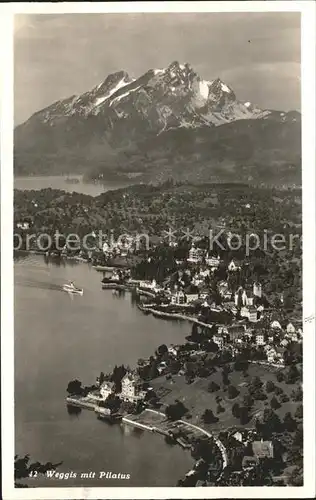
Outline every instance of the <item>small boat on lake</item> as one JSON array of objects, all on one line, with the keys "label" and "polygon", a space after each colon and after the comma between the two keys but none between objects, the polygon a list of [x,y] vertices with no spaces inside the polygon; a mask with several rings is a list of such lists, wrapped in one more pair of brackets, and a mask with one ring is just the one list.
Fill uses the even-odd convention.
[{"label": "small boat on lake", "polygon": [[80,183],[80,179],[75,177],[73,178],[69,177],[68,176],[65,180],[66,183],[71,184],[76,184]]},{"label": "small boat on lake", "polygon": [[83,289],[77,288],[72,281],[68,284],[64,284],[62,288],[65,291],[69,293],[83,295]]}]

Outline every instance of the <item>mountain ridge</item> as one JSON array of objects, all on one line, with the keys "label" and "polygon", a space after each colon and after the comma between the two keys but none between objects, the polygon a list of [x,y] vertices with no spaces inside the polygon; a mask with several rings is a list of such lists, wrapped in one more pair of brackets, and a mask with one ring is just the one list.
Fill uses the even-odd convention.
[{"label": "mountain ridge", "polygon": [[[138,78],[132,78],[123,70],[107,76],[100,84],[81,94],[57,101],[33,114],[27,121],[16,127],[14,134],[15,173],[30,173],[35,170],[44,173],[59,172],[61,165],[68,170],[88,172],[87,175],[93,178],[95,170],[113,174],[116,170],[123,175],[134,172],[137,159],[141,164],[139,171],[152,172],[158,154],[162,163],[177,164],[178,148],[170,150],[170,138],[175,130],[184,137],[193,136],[196,151],[191,151],[184,162],[194,163],[194,157],[198,155],[203,141],[204,161],[214,160],[214,147],[212,136],[218,137],[218,129],[233,124],[232,130],[241,129],[245,136],[245,128],[240,122],[267,122],[277,136],[287,135],[292,136],[288,146],[292,152],[294,130],[300,127],[300,113],[293,111],[286,112],[262,109],[248,101],[244,102],[238,100],[232,88],[219,78],[211,81],[202,79],[188,63],[184,64],[174,61],[165,69],[150,69]],[[231,149],[223,147],[221,161],[235,156],[227,153]],[[286,143],[278,157],[286,162]],[[275,150],[279,147],[271,136],[271,148]],[[205,138],[205,128],[208,132],[208,139],[196,140],[199,134]],[[297,164],[301,145],[297,145],[298,152],[294,156]],[[208,153],[205,141],[213,144]],[[158,175],[150,173],[149,178],[154,179]],[[246,134],[248,138],[254,134],[249,130]],[[168,150],[170,154],[164,156],[164,149]],[[166,146],[161,145],[160,135]],[[294,160],[291,152],[289,161]],[[286,128],[293,131],[285,133]]]}]

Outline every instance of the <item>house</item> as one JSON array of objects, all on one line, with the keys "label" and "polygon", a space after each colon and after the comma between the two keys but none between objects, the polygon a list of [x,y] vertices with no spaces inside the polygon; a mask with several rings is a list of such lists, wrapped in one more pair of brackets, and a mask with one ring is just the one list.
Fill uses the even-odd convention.
[{"label": "house", "polygon": [[236,316],[238,311],[238,310],[234,302],[233,301],[229,301],[224,303],[225,309],[230,311],[232,314]]},{"label": "house", "polygon": [[271,327],[271,328],[275,329],[279,329],[281,330],[282,328],[280,322],[276,320],[273,320],[270,325]]},{"label": "house", "polygon": [[227,294],[229,293],[229,287],[227,282],[225,281],[220,281],[222,282],[218,283],[218,290],[219,294],[223,297]]},{"label": "house", "polygon": [[252,448],[254,456],[255,457],[260,460],[260,459],[267,458],[273,458],[274,456],[274,450],[272,441],[264,441],[262,438],[261,441],[253,441],[252,444]]},{"label": "house", "polygon": [[262,285],[259,283],[255,282],[253,285],[253,295],[260,298],[262,297]]},{"label": "house", "polygon": [[284,364],[284,355],[286,348],[282,346],[278,346],[275,348],[276,352],[276,361],[281,364]]},{"label": "house", "polygon": [[141,379],[137,376],[130,372],[127,372],[123,378],[121,382],[121,387],[122,387],[120,396],[124,400],[134,402],[144,398],[145,392],[141,390],[141,383],[142,385]]},{"label": "house", "polygon": [[186,297],[185,293],[181,290],[178,290],[171,294],[171,303],[177,305],[182,305],[186,303]]},{"label": "house", "polygon": [[234,259],[232,259],[228,266],[228,270],[232,272],[234,272],[238,270],[240,270],[240,266],[235,263]]},{"label": "house", "polygon": [[298,342],[299,338],[296,332],[289,334],[287,334],[287,335],[289,339],[293,342]]},{"label": "house", "polygon": [[243,436],[241,432],[238,431],[234,433],[233,436],[236,440],[242,443],[243,441]]},{"label": "house", "polygon": [[217,335],[219,334],[215,335],[214,335],[212,340],[213,340],[214,343],[218,345],[219,349],[222,349],[224,345],[224,337],[221,335]]},{"label": "house", "polygon": [[105,381],[101,384],[100,389],[100,393],[103,400],[106,400],[109,395],[114,392],[115,385],[114,382],[106,381]]},{"label": "house", "polygon": [[199,297],[199,290],[197,286],[193,285],[189,285],[184,291],[185,291],[186,299],[186,301],[188,304],[198,299]]},{"label": "house", "polygon": [[203,300],[206,300],[209,296],[209,290],[205,289],[202,289],[199,294],[199,298]]},{"label": "house", "polygon": [[296,329],[295,331],[295,328],[291,322],[286,326],[286,330],[288,334],[292,334],[295,333]]},{"label": "house", "polygon": [[189,255],[187,261],[193,263],[197,263],[202,262],[204,256],[204,252],[202,249],[195,247],[194,243],[192,243],[192,245],[189,251]]},{"label": "house", "polygon": [[213,256],[209,256],[209,254],[207,254],[206,259],[206,263],[209,267],[214,268],[214,269],[218,267],[220,263],[220,258],[219,256],[215,257]]},{"label": "house", "polygon": [[161,287],[157,285],[157,283],[155,279],[154,279],[151,281],[144,280],[139,282],[139,288],[145,290],[147,290],[151,292],[156,292],[156,293],[162,290],[162,288]]},{"label": "house", "polygon": [[227,328],[227,334],[230,340],[231,341],[235,341],[240,338],[244,336],[245,331],[245,327],[242,325],[232,325]]},{"label": "house", "polygon": [[178,351],[178,350],[174,345],[170,345],[168,348],[168,350],[169,354],[174,355],[172,356],[177,357]]},{"label": "house", "polygon": [[192,279],[192,284],[195,286],[199,286],[204,284],[205,280],[205,278],[200,274],[196,274]]},{"label": "house", "polygon": [[118,271],[114,270],[112,274],[110,279],[113,281],[115,281],[119,282],[121,279],[121,275]]},{"label": "house", "polygon": [[199,274],[199,276],[205,278],[210,276],[210,270],[208,269],[200,269]]},{"label": "house", "polygon": [[25,222],[18,222],[16,225],[16,227],[21,229],[25,230],[29,229],[30,225],[30,224],[31,223],[23,221]]},{"label": "house", "polygon": [[265,345],[265,337],[263,333],[257,333],[256,336],[256,344],[260,346],[261,345]]},{"label": "house", "polygon": [[248,307],[244,306],[242,308],[241,306],[240,315],[242,317],[249,318],[249,311]]},{"label": "house", "polygon": [[259,461],[257,457],[251,456],[244,456],[242,460],[242,467],[244,470],[248,470],[253,468],[259,464]]},{"label": "house", "polygon": [[252,306],[254,302],[254,296],[252,292],[245,290],[243,290],[242,297],[242,301],[243,305]]},{"label": "house", "polygon": [[240,311],[241,318],[242,317],[249,318],[247,319],[251,322],[257,322],[258,320],[258,314],[257,309],[253,306],[243,306]]},{"label": "house", "polygon": [[289,343],[289,342],[288,340],[284,338],[284,340],[283,338],[280,342],[280,344],[282,347],[286,347]]},{"label": "house", "polygon": [[160,375],[161,374],[165,372],[167,367],[167,363],[165,361],[163,361],[160,363],[159,364],[157,368]]},{"label": "house", "polygon": [[241,304],[241,305],[246,306],[252,306],[254,302],[254,296],[252,292],[241,287],[239,287],[235,294],[235,305],[237,306]]},{"label": "house", "polygon": [[271,363],[275,362],[277,353],[276,354],[276,350],[274,348],[270,348],[266,353],[267,357],[267,361],[270,363]]}]

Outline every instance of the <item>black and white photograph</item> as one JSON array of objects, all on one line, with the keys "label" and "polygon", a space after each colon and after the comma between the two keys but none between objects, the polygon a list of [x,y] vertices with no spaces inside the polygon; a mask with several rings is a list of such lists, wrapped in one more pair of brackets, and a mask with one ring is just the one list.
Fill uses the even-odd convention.
[{"label": "black and white photograph", "polygon": [[1,129],[2,425],[4,500],[74,498],[180,498],[257,497],[294,498],[313,497],[315,492],[315,112],[315,4],[311,2],[221,2],[176,2],[58,3],[13,3],[2,11],[3,72]]}]

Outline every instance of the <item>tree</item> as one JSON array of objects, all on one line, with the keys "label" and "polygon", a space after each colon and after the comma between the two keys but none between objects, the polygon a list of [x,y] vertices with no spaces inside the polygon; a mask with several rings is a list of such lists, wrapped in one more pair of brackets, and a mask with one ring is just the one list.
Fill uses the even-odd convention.
[{"label": "tree", "polygon": [[300,379],[300,373],[296,365],[290,365],[287,371],[285,378],[286,383],[289,384],[293,384],[298,380]]},{"label": "tree", "polygon": [[182,402],[178,401],[173,404],[168,405],[165,411],[167,418],[172,421],[179,420],[188,412],[188,409],[184,406]]},{"label": "tree", "polygon": [[281,394],[280,397],[280,402],[284,403],[289,401],[290,400],[289,397],[285,394]]},{"label": "tree", "polygon": [[121,405],[121,401],[119,397],[112,393],[111,393],[103,403],[101,406],[105,406],[104,407],[109,409],[111,413],[115,413],[119,410]]},{"label": "tree", "polygon": [[168,347],[164,344],[160,345],[157,349],[157,352],[158,356],[162,356],[167,353],[168,353]]},{"label": "tree", "polygon": [[293,432],[296,430],[297,426],[297,422],[293,418],[291,414],[291,412],[287,412],[284,417],[283,423],[285,430],[287,430],[289,432]]},{"label": "tree", "polygon": [[249,414],[249,410],[247,407],[243,406],[242,405],[239,409],[239,414],[240,424],[243,425],[244,425],[248,423],[250,419]]},{"label": "tree", "polygon": [[262,387],[263,383],[258,376],[256,376],[251,380],[250,385],[250,386],[254,388],[254,389],[258,389]]},{"label": "tree", "polygon": [[212,393],[218,391],[220,388],[220,386],[213,381],[212,380],[208,386],[208,391]]},{"label": "tree", "polygon": [[120,365],[120,366],[115,365],[115,366],[112,373],[111,380],[111,381],[115,383],[115,392],[117,393],[121,392],[121,382],[123,378],[127,372],[127,370],[124,365]]},{"label": "tree", "polygon": [[270,436],[273,432],[278,432],[281,428],[281,423],[279,418],[277,414],[271,409],[265,409],[263,413],[263,429],[266,435]]},{"label": "tree", "polygon": [[236,388],[235,386],[231,385],[229,385],[228,388],[228,397],[229,399],[233,399],[237,397],[239,393],[239,392]]},{"label": "tree", "polygon": [[234,405],[232,407],[232,414],[235,418],[239,418],[240,416],[240,407],[238,403],[234,403]]},{"label": "tree", "polygon": [[223,369],[222,374],[222,380],[224,385],[227,386],[231,383],[230,382],[227,372],[226,373]]},{"label": "tree", "polygon": [[288,484],[292,486],[303,486],[304,482],[303,481],[304,474],[303,476],[303,469],[297,466],[297,467],[294,468],[288,480]]},{"label": "tree", "polygon": [[202,416],[202,421],[203,419],[204,423],[209,424],[215,423],[220,419],[214,415],[212,410],[208,409],[206,409]]},{"label": "tree", "polygon": [[219,404],[217,406],[216,412],[219,414],[225,412],[225,408]]},{"label": "tree", "polygon": [[199,439],[194,443],[193,453],[192,453],[194,457],[198,458],[202,458],[205,462],[209,463],[213,460],[214,454],[214,446],[212,442],[206,439]]},{"label": "tree", "polygon": [[267,395],[265,393],[261,388],[258,388],[251,386],[249,388],[249,393],[254,400],[258,400],[262,401],[267,399]]},{"label": "tree", "polygon": [[[34,476],[38,474],[44,474],[50,470],[55,470],[63,463],[61,462],[57,463],[53,464],[54,463],[48,462],[43,464],[39,462],[30,463],[30,457],[28,454],[23,457],[19,457],[19,455],[15,455],[14,460],[14,477],[15,481],[26,478]],[[15,487],[19,488],[24,487],[28,487],[19,483],[15,483]]]},{"label": "tree", "polygon": [[270,404],[271,408],[275,410],[281,407],[281,405],[278,401],[275,396],[273,396],[270,402]]},{"label": "tree", "polygon": [[283,382],[285,380],[285,376],[283,372],[284,371],[279,371],[276,376],[278,382]]},{"label": "tree", "polygon": [[246,393],[243,398],[242,405],[248,407],[249,409],[253,406],[254,402],[254,400],[251,396],[251,395]]},{"label": "tree", "polygon": [[240,357],[235,361],[234,366],[234,370],[237,371],[241,371],[246,372],[248,368],[249,364],[249,362],[241,357]]},{"label": "tree", "polygon": [[295,413],[295,417],[299,419],[302,419],[303,417],[303,406],[301,403],[297,408]]},{"label": "tree", "polygon": [[169,366],[170,372],[170,373],[174,375],[178,373],[179,372],[181,368],[181,364],[179,360],[172,360]]},{"label": "tree", "polygon": [[280,395],[284,393],[283,389],[281,387],[277,386],[276,385],[274,390],[275,394],[279,396]]},{"label": "tree", "polygon": [[298,402],[303,400],[303,392],[301,387],[298,387],[292,391],[291,396],[292,400]]},{"label": "tree", "polygon": [[268,380],[265,385],[265,389],[267,393],[273,392],[275,389],[275,385],[272,381]]},{"label": "tree", "polygon": [[76,395],[81,395],[83,391],[82,383],[77,379],[76,379],[69,382],[67,387],[67,391],[71,396]]}]

